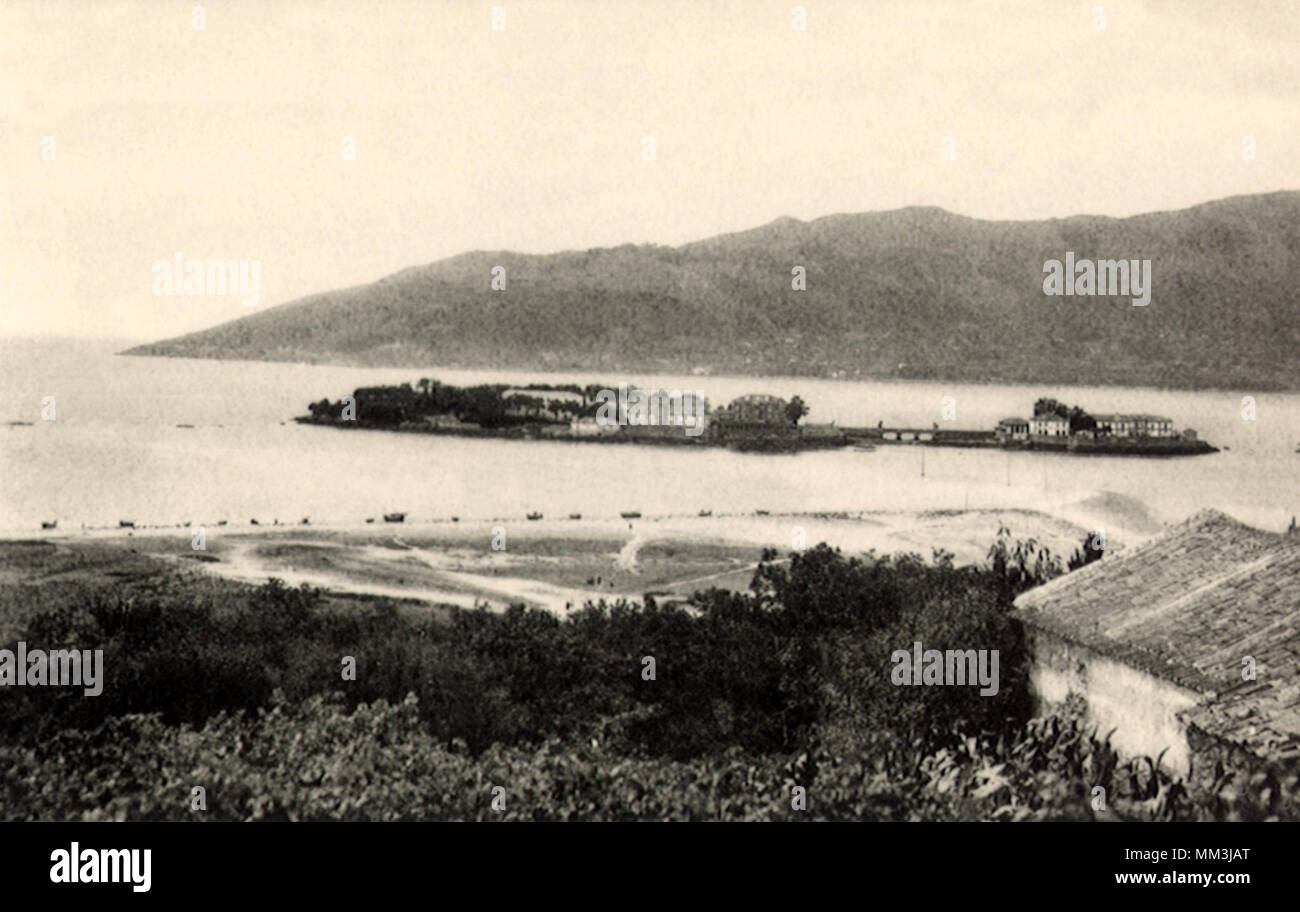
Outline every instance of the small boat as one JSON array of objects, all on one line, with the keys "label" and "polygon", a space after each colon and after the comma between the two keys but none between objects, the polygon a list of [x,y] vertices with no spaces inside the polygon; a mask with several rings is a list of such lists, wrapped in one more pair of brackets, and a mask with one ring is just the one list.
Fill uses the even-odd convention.
[{"label": "small boat", "polygon": [[309,519],[308,517],[304,517],[301,521],[300,525],[309,525]]},{"label": "small boat", "polygon": [[708,517],[712,516],[712,510],[701,510],[697,513],[699,517]]},{"label": "small boat", "polygon": [[6,422],[8,426],[32,426],[34,422],[28,421],[14,420]]},{"label": "small boat", "polygon": [[365,522],[368,524],[373,524],[375,521],[373,517],[371,518],[366,518]]},{"label": "small boat", "polygon": [[761,516],[766,516],[770,515],[770,511],[760,509],[755,511],[756,515]]},{"label": "small boat", "polygon": [[124,528],[135,528],[134,522],[130,520],[119,520],[119,527]]},{"label": "small boat", "polygon": [[574,520],[579,520],[583,517],[581,513],[569,513],[569,519]]},{"label": "small boat", "polygon": [[228,520],[223,519],[216,524],[219,526],[224,526],[228,525]]},{"label": "small boat", "polygon": [[620,513],[620,516],[625,519],[630,519],[641,518],[642,514],[638,511],[626,511]]},{"label": "small boat", "polygon": [[41,525],[42,529],[46,529],[48,530],[57,528],[57,520],[53,521],[42,521]]},{"label": "small boat", "polygon": [[260,525],[259,521],[254,518],[250,520],[250,524],[253,525]]},{"label": "small boat", "polygon": [[403,522],[406,514],[403,512],[396,512],[392,513],[388,513],[384,514],[383,518],[385,522],[394,523],[399,523]]},{"label": "small boat", "polygon": [[452,516],[450,520],[454,523],[459,522],[459,517],[457,516]]},{"label": "small boat", "polygon": [[527,515],[527,519],[531,521],[539,520],[543,518],[543,514],[540,512],[529,512]]},{"label": "small boat", "polygon": [[193,429],[195,425],[189,424],[177,424],[176,427],[186,429]]}]

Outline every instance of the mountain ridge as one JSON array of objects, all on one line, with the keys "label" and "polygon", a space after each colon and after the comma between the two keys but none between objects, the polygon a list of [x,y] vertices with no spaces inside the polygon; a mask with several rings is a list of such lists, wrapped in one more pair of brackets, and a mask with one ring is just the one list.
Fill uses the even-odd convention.
[{"label": "mountain ridge", "polygon": [[[804,222],[786,215],[760,226],[673,246],[646,244],[531,254],[508,251],[470,251],[396,272],[373,282],[311,295],[199,332],[131,348],[126,354],[387,366],[815,376],[849,378],[1272,390],[1300,388],[1295,366],[1300,360],[1300,191],[1277,192],[1212,200],[1189,208],[1121,217],[1082,215],[1031,221],[981,220],[928,205],[865,213],[835,213]],[[1044,260],[1063,258],[1068,249],[1081,259],[1151,259],[1154,290],[1150,306],[1134,308],[1129,297],[1048,297],[1042,291]],[[506,290],[491,290],[494,266],[506,267]],[[791,272],[803,265],[808,289],[792,290]]]}]

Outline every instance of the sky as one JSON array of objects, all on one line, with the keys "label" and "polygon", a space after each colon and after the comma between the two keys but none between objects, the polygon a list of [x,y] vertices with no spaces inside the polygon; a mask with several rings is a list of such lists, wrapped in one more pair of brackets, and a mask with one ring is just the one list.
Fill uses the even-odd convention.
[{"label": "sky", "polygon": [[[1226,196],[1300,188],[1300,18],[1288,2],[877,0],[514,2],[317,2],[65,2],[0,0],[0,335],[49,334],[158,339],[203,328],[318,291],[368,282],[404,268],[478,248],[547,252],[635,243],[677,244],[773,221],[928,204],[985,219],[1037,219],[1084,213],[1120,216],[1183,207]],[[238,297],[157,294],[154,263],[182,258],[258,261],[261,288],[254,308]]]}]

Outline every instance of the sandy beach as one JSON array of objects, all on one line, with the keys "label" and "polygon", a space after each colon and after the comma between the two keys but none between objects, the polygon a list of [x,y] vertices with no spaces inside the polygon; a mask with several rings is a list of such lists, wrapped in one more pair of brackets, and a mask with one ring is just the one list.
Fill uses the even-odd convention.
[{"label": "sandy beach", "polygon": [[110,544],[233,580],[257,584],[275,576],[293,585],[305,583],[339,593],[381,596],[436,605],[505,607],[519,602],[563,614],[600,599],[680,601],[695,591],[712,587],[745,590],[764,548],[772,548],[782,555],[823,542],[850,555],[915,553],[929,559],[936,550],[951,552],[959,565],[982,562],[1000,527],[1008,527],[1015,538],[1033,538],[1064,558],[1072,552],[1089,529],[1109,524],[1108,547],[1116,551],[1156,530],[1154,524],[1122,503],[1083,503],[1058,516],[1032,510],[906,511],[823,513],[681,515],[637,518],[428,520],[320,525],[215,525],[162,528],[117,528],[47,531],[33,537],[75,548],[78,542]]}]

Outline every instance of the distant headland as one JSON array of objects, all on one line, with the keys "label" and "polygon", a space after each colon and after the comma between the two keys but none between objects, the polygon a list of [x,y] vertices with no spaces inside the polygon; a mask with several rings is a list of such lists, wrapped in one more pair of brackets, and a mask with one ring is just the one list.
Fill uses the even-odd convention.
[{"label": "distant headland", "polygon": [[[134,348],[128,354],[421,368],[599,372],[613,374],[792,376],[1064,385],[1146,386],[1193,389],[1295,390],[1300,382],[1293,368],[1300,353],[1300,235],[1300,192],[1232,197],[1186,209],[1120,219],[1097,216],[1018,222],[979,221],[932,207],[829,216],[806,222],[784,218],[762,227],[674,247],[639,245],[535,255],[503,251],[466,253],[359,286],[305,297],[207,330]],[[1044,295],[1044,265],[1065,251],[1082,258],[1117,257],[1151,262],[1146,306],[1134,307],[1130,298]]]}]

